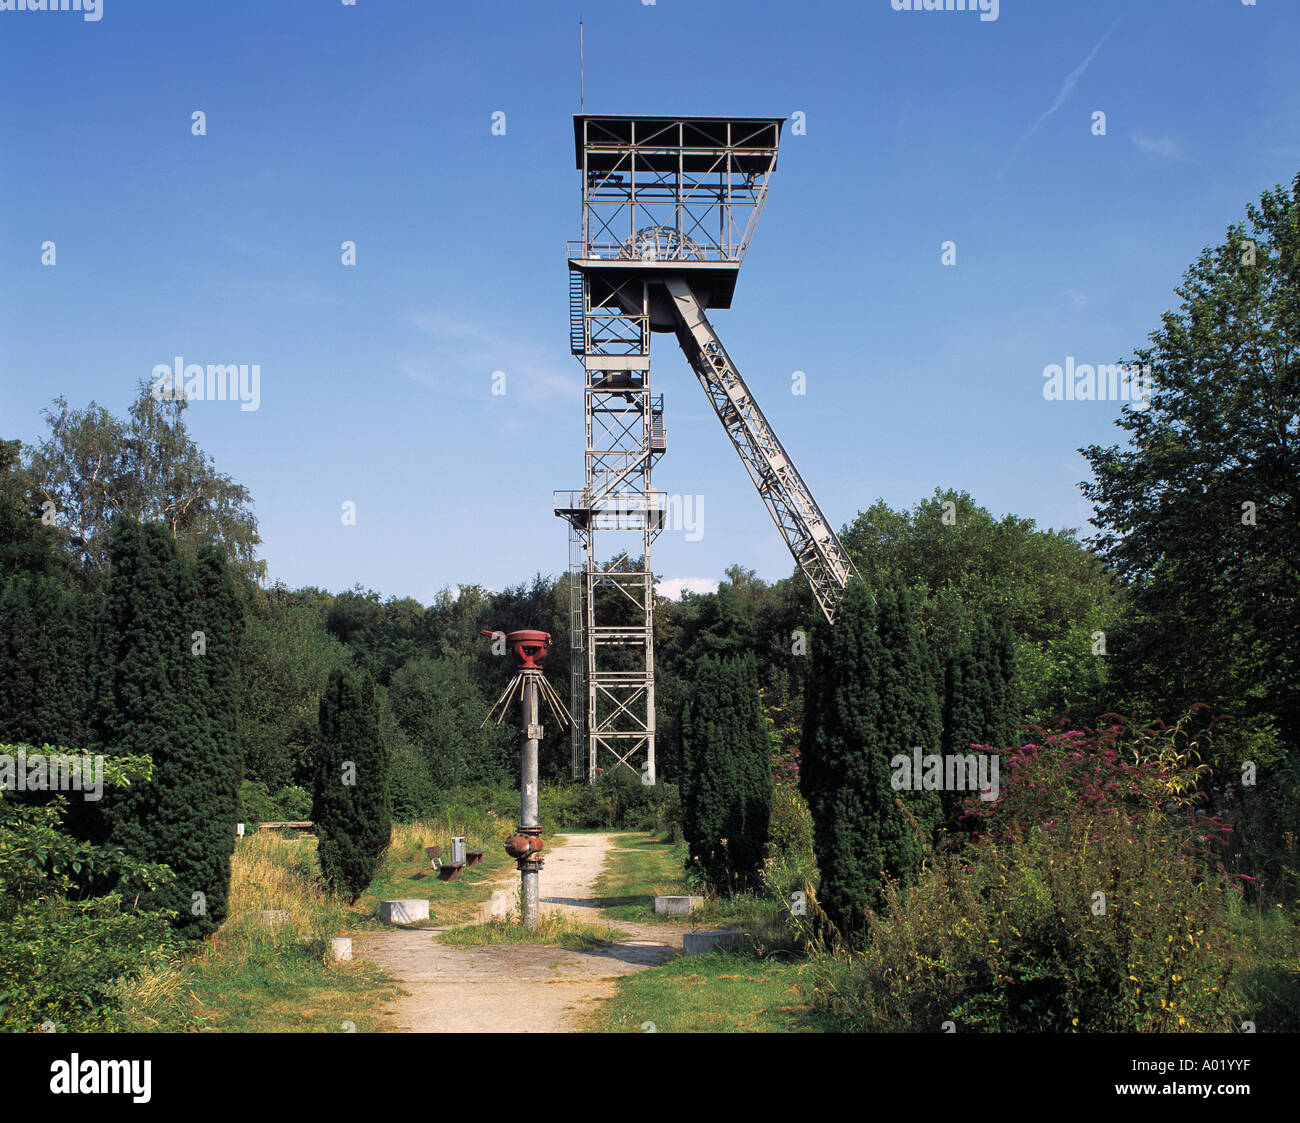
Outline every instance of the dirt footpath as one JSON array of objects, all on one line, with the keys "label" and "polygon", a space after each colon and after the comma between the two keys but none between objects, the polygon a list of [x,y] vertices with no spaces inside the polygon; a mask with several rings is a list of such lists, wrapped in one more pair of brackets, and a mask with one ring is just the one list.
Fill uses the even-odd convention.
[{"label": "dirt footpath", "polygon": [[[395,1030],[421,1032],[575,1031],[592,1004],[614,992],[614,979],[663,962],[679,952],[685,926],[639,925],[604,920],[593,899],[592,887],[617,836],[609,834],[562,835],[565,844],[546,854],[540,885],[542,911],[560,911],[627,932],[629,938],[617,945],[585,951],[531,946],[448,947],[437,941],[442,928],[396,929],[358,934],[354,941],[356,956],[375,962],[394,974],[409,994],[398,1001],[388,1015]],[[513,902],[519,876],[514,872],[501,885]]]}]

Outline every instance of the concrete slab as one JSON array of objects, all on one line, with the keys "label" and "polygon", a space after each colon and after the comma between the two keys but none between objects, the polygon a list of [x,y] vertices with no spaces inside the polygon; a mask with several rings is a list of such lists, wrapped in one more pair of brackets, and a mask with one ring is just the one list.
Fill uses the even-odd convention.
[{"label": "concrete slab", "polygon": [[683,937],[683,949],[685,954],[698,954],[713,950],[728,943],[743,934],[740,929],[723,929],[721,930],[704,930],[685,933]]},{"label": "concrete slab", "polygon": [[429,918],[429,901],[425,899],[398,899],[394,900],[381,901],[379,905],[379,915],[381,920],[390,924],[408,924]]},{"label": "concrete slab", "polygon": [[680,916],[687,915],[695,909],[701,907],[704,902],[703,896],[683,895],[655,896],[654,909],[656,914]]}]

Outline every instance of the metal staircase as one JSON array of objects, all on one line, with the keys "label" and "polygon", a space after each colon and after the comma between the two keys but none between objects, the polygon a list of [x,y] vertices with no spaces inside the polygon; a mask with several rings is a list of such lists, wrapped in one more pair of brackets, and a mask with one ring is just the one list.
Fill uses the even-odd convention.
[{"label": "metal staircase", "polygon": [[586,351],[587,341],[585,279],[581,271],[571,270],[569,274],[570,286],[570,333],[571,353],[576,356],[580,356]]}]

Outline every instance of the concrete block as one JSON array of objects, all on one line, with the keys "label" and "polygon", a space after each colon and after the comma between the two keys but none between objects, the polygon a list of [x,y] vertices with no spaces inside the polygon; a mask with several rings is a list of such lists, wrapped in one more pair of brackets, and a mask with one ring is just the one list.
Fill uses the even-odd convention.
[{"label": "concrete block", "polygon": [[683,937],[683,949],[685,954],[700,954],[724,945],[743,934],[739,929],[723,929],[721,930],[703,930],[685,933]]},{"label": "concrete block", "polygon": [[335,961],[350,961],[353,955],[352,948],[352,939],[343,937],[331,938],[331,947]]},{"label": "concrete block", "polygon": [[504,891],[497,890],[492,893],[490,900],[479,906],[477,918],[482,923],[497,919],[504,919],[510,915],[511,907],[511,895]]},{"label": "concrete block", "polygon": [[381,901],[379,905],[379,915],[381,920],[390,924],[407,924],[429,918],[429,899],[398,899],[394,900]]},{"label": "concrete block", "polygon": [[687,915],[695,909],[703,905],[704,900],[702,896],[679,895],[655,896],[654,909],[657,914],[677,916]]}]

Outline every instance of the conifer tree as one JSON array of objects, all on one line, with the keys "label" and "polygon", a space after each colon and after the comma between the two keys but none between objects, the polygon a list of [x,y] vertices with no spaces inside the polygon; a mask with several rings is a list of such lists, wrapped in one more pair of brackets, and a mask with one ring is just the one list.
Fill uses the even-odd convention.
[{"label": "conifer tree", "polygon": [[233,674],[241,623],[240,608],[222,555],[211,549],[195,564],[178,553],[169,530],[161,523],[141,524],[120,515],[113,529],[110,578],[95,647],[91,723],[93,740],[102,751],[146,754],[152,759],[151,780],[107,801],[104,811],[113,841],[141,860],[166,864],[176,873],[175,883],[144,904],[174,910],[177,929],[191,939],[214,931],[227,916],[231,855],[235,844],[234,811],[240,776]]},{"label": "conifer tree", "polygon": [[68,587],[58,578],[47,574],[16,574],[0,582],[0,742],[62,746],[76,751],[85,747],[88,663],[93,634],[94,602],[90,595]]},{"label": "conifer tree", "polygon": [[[180,639],[182,647],[188,642],[189,669],[195,672],[196,703],[206,710],[207,738],[190,757],[191,765],[204,779],[200,790],[193,790],[192,837],[201,844],[202,859],[193,866],[191,891],[197,889],[206,895],[208,925],[200,925],[205,931],[220,924],[228,914],[230,859],[235,843],[239,793],[243,774],[242,751],[238,731],[239,654],[243,628],[243,606],[236,587],[235,575],[222,548],[204,544],[193,564],[196,598],[189,606],[189,626]],[[178,554],[177,563],[188,566]]]},{"label": "conifer tree", "polygon": [[682,737],[683,769],[681,784],[683,827],[692,866],[702,872],[709,884],[724,891],[755,886],[762,865],[768,836],[771,802],[770,744],[757,685],[757,671],[753,654],[729,657],[706,655],[697,664],[696,676],[683,713]]},{"label": "conifer tree", "polygon": [[319,707],[319,748],[312,815],[318,839],[318,857],[323,878],[332,891],[354,902],[369,884],[390,839],[391,819],[389,764],[380,733],[374,681],[367,671],[344,668],[332,672]]},{"label": "conifer tree", "polygon": [[1008,747],[1016,732],[1015,679],[1014,647],[1007,627],[995,631],[986,617],[979,615],[967,640],[950,659],[946,672],[944,714],[944,753],[967,754],[973,744]]},{"label": "conifer tree", "polygon": [[847,938],[864,930],[866,909],[882,907],[884,878],[913,879],[918,872],[938,813],[937,792],[894,789],[892,758],[919,748],[923,755],[937,752],[940,744],[940,708],[935,689],[933,665],[908,592],[887,586],[874,597],[863,582],[852,582],[838,606],[835,627],[821,627],[813,640],[802,750],[801,787],[814,821],[814,849],[821,876],[818,900],[832,924]]}]

